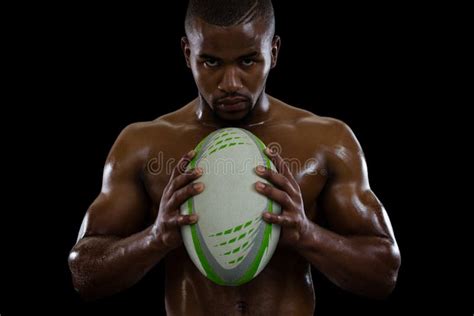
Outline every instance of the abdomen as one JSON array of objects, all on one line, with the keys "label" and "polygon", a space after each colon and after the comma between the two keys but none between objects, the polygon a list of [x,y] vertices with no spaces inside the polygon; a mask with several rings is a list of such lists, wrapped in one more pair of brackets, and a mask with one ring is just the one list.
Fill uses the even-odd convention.
[{"label": "abdomen", "polygon": [[309,264],[302,258],[294,252],[277,250],[268,265],[255,279],[243,285],[234,287],[217,285],[206,278],[201,274],[190,260],[184,248],[180,248],[168,255],[166,261],[166,273],[165,300],[168,315],[268,315],[313,315],[315,300]]}]

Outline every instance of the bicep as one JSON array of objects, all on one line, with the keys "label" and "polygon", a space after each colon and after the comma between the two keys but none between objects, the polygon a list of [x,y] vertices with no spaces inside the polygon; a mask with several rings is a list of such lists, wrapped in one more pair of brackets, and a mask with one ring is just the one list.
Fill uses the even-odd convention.
[{"label": "bicep", "polygon": [[148,206],[148,198],[143,190],[138,183],[131,183],[124,182],[115,184],[113,189],[107,193],[101,192],[89,208],[86,214],[85,221],[84,236],[103,235],[109,235],[121,237],[130,235],[142,229],[146,221],[146,217]]},{"label": "bicep", "polygon": [[388,217],[384,208],[371,189],[360,186],[354,183],[350,184],[341,184],[331,184],[324,194],[323,203],[323,207],[328,224],[334,231],[343,235],[375,236],[392,238],[392,234]]},{"label": "bicep", "polygon": [[354,135],[346,125],[343,125],[337,144],[328,155],[328,162],[331,171],[330,176],[321,196],[322,207],[329,226],[335,231],[344,235],[375,236],[393,239],[393,234],[388,216],[382,204],[370,188],[368,178],[367,167],[362,150]]},{"label": "bicep", "polygon": [[149,208],[149,199],[140,177],[141,167],[139,159],[133,156],[136,151],[131,148],[123,148],[129,147],[126,141],[117,142],[113,147],[105,165],[101,192],[88,209],[83,221],[79,235],[79,240],[83,237],[96,236],[109,236],[126,237],[143,229],[146,222]]}]

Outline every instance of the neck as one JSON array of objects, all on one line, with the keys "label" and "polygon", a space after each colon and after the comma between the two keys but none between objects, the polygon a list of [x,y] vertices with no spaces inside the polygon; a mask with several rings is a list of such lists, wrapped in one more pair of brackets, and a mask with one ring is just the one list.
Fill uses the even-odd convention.
[{"label": "neck", "polygon": [[197,122],[203,125],[219,128],[232,127],[237,127],[246,128],[266,124],[270,119],[270,114],[271,104],[269,96],[264,92],[263,92],[250,112],[242,119],[233,121],[221,119],[216,115],[204,99],[200,95],[194,102],[194,111]]}]

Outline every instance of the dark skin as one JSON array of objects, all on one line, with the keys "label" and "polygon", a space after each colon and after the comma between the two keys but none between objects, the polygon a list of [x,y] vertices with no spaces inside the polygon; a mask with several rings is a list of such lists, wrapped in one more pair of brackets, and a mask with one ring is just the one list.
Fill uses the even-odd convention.
[{"label": "dark skin", "polygon": [[[87,211],[77,243],[72,250],[69,261],[75,287],[87,299],[95,299],[116,293],[133,285],[158,263],[164,262],[166,271],[166,307],[168,315],[238,315],[244,313],[255,315],[313,315],[315,298],[310,269],[311,264],[344,290],[374,298],[385,298],[394,288],[400,263],[400,255],[387,213],[369,186],[366,166],[360,145],[351,131],[342,121],[318,116],[286,104],[266,94],[264,88],[268,73],[276,64],[280,43],[264,23],[258,20],[232,27],[216,27],[196,19],[192,33],[181,41],[187,64],[192,70],[200,96],[177,111],[150,122],[132,124],[123,131],[112,148],[105,165],[102,191]],[[179,216],[179,206],[189,198],[204,191],[204,185],[199,183],[200,171],[183,172],[194,153],[188,151],[212,131],[227,126],[241,127],[251,131],[267,144],[278,143],[282,151],[278,153],[266,152],[277,168],[277,173],[266,169],[254,171],[275,187],[254,185],[257,191],[282,205],[281,215],[263,213],[263,220],[283,226],[278,246],[266,268],[253,281],[238,287],[227,287],[216,285],[203,276],[188,257],[181,239],[180,226],[194,224],[199,220],[196,215]]]}]

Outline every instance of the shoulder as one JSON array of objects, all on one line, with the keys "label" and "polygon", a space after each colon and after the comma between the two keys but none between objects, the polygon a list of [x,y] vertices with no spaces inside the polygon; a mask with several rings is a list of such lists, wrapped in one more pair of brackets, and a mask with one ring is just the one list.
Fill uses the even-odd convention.
[{"label": "shoulder", "polygon": [[362,149],[354,133],[347,123],[335,118],[320,116],[309,111],[288,105],[283,103],[285,119],[291,127],[288,131],[290,131],[299,139],[303,138],[308,151],[318,159],[322,159],[326,164],[329,172],[334,173],[340,172],[346,170],[364,169],[364,165],[365,161]]},{"label": "shoulder", "polygon": [[311,135],[316,142],[327,146],[333,146],[340,145],[345,143],[348,144],[356,142],[356,138],[351,128],[343,121],[335,118],[317,115],[307,110],[292,106],[281,101],[273,98],[274,102],[277,102],[282,109],[282,114],[287,122],[295,127],[298,133],[305,135]]},{"label": "shoulder", "polygon": [[343,178],[347,177],[351,179],[364,179],[366,169],[364,154],[361,146],[351,128],[344,122],[338,119],[327,117],[305,118],[303,124],[308,124],[308,130],[311,130],[311,134],[315,140],[314,147],[318,148],[318,152],[324,160],[326,164],[328,173],[332,177]]},{"label": "shoulder", "polygon": [[356,137],[350,126],[341,120],[330,117],[324,117],[313,115],[301,119],[299,123],[302,127],[307,129],[307,133],[310,133],[316,141],[318,146],[330,157],[340,157],[341,155],[352,156],[361,154],[362,150]]},{"label": "shoulder", "polygon": [[313,115],[303,118],[299,122],[300,125],[314,133],[319,143],[329,147],[346,146],[352,147],[353,146],[359,146],[355,135],[351,128],[344,121],[330,117],[325,117]]},{"label": "shoulder", "polygon": [[183,120],[179,119],[180,115],[177,113],[181,110],[179,110],[163,115],[151,121],[137,122],[132,123],[122,129],[115,141],[110,151],[108,158],[109,161],[120,161],[140,165],[149,155],[150,150],[166,145],[170,138],[177,137],[181,131],[185,129]]},{"label": "shoulder", "polygon": [[174,111],[163,115],[153,120],[149,121],[131,123],[123,129],[117,138],[116,145],[130,149],[135,149],[148,146],[152,143],[155,144],[170,134],[178,133],[184,129],[188,125],[187,120],[183,118],[183,113],[184,107]]}]

